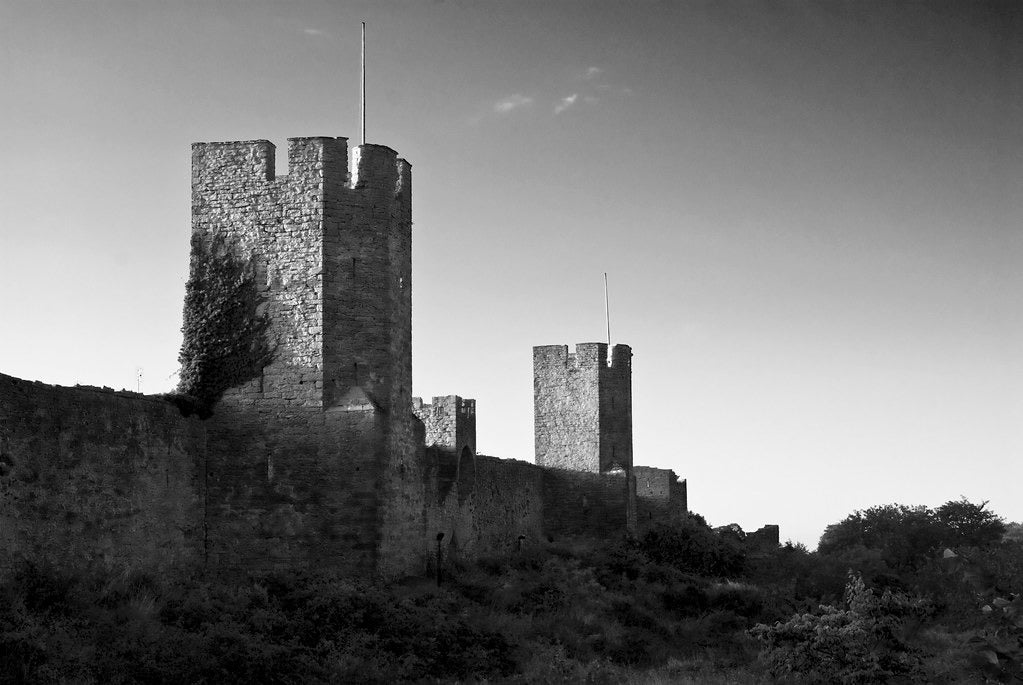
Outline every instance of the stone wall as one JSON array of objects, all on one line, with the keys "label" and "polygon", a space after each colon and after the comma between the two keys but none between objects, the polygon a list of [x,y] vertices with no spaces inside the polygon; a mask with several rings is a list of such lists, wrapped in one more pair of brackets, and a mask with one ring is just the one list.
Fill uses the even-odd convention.
[{"label": "stone wall", "polygon": [[0,374],[0,577],[23,558],[82,570],[91,567],[111,570],[128,567],[156,574],[203,566],[203,454],[205,449],[203,424],[196,419],[184,419],[176,408],[163,400],[107,389],[49,386]]},{"label": "stone wall", "polygon": [[546,532],[556,537],[563,535],[589,535],[605,537],[621,534],[631,529],[634,515],[635,480],[624,471],[611,472],[603,474],[548,468],[543,473],[543,512]]},{"label": "stone wall", "polygon": [[672,470],[641,466],[634,466],[633,471],[636,483],[637,516],[638,524],[642,527],[654,524],[679,520],[687,514],[687,497],[686,480],[680,480]]},{"label": "stone wall", "polygon": [[746,542],[750,547],[760,551],[766,551],[774,549],[778,547],[780,543],[780,527],[775,524],[768,524],[755,531],[748,533],[746,537]]},{"label": "stone wall", "polygon": [[632,402],[631,377],[632,352],[629,346],[620,344],[613,346],[611,364],[598,365],[598,382],[600,390],[599,404],[600,412],[599,424],[600,440],[599,446],[601,471],[619,468],[630,469],[633,465]]},{"label": "stone wall", "polygon": [[598,473],[620,468],[628,470],[632,466],[631,349],[625,345],[615,345],[612,351],[612,366],[608,365],[608,349],[605,343],[582,343],[575,346],[575,353],[569,353],[567,346],[559,345],[534,347],[534,426],[536,463],[545,466]]},{"label": "stone wall", "polygon": [[458,455],[466,446],[474,455],[476,451],[476,402],[472,399],[464,399],[456,395],[433,397],[431,404],[426,404],[418,397],[413,397],[413,413],[424,423],[425,433],[425,443],[427,447],[442,447]]}]

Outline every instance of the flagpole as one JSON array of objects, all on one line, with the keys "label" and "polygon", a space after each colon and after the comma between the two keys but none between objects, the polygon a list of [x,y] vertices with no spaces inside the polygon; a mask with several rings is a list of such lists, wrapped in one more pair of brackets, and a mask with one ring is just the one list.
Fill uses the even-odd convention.
[{"label": "flagpole", "polygon": [[605,312],[607,331],[607,340],[609,356],[610,359],[611,343],[611,334],[610,329],[609,308],[608,291],[607,278],[607,273],[604,271],[604,286]]},{"label": "flagpole", "polygon": [[365,47],[366,23],[362,21],[361,52],[361,94],[360,113],[361,135],[361,144],[366,145],[366,92],[365,75],[366,71],[365,62]]}]

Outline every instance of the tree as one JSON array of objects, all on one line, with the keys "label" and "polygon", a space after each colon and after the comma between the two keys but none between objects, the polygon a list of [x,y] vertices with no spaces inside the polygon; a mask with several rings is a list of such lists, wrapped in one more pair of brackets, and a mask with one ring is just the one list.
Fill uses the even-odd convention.
[{"label": "tree", "polygon": [[976,504],[970,502],[964,497],[957,501],[948,501],[935,511],[936,517],[943,528],[943,544],[950,547],[966,546],[985,547],[1000,542],[1006,531],[1006,526],[1002,518],[985,509],[987,501]]},{"label": "tree", "polygon": [[835,554],[850,550],[858,546],[879,550],[885,562],[892,568],[914,567],[942,543],[943,529],[934,512],[925,506],[913,506],[890,504],[855,512],[842,521],[827,527],[818,545],[818,551],[822,554]]}]

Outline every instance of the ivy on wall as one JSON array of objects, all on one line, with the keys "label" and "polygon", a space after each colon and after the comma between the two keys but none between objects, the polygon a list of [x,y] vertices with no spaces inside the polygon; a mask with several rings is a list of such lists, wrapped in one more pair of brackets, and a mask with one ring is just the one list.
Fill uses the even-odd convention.
[{"label": "ivy on wall", "polygon": [[265,300],[258,286],[253,260],[240,258],[237,246],[220,234],[211,237],[193,234],[190,273],[186,288],[182,331],[184,340],[179,354],[180,370],[179,395],[174,401],[185,413],[197,412],[202,419],[211,415],[213,406],[226,390],[256,378],[274,356],[275,346],[269,338],[270,320],[265,311]]}]

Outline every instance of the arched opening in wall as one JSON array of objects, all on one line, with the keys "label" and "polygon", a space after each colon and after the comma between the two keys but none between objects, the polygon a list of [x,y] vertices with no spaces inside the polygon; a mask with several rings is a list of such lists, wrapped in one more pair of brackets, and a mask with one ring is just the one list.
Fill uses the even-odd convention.
[{"label": "arched opening in wall", "polygon": [[471,449],[467,446],[464,446],[461,451],[459,459],[458,470],[458,499],[460,504],[465,502],[472,493],[475,485],[475,459]]},{"label": "arched opening in wall", "polygon": [[455,484],[458,474],[458,462],[454,454],[433,448],[430,448],[429,452],[436,461],[436,484],[437,504],[441,505],[448,496]]}]

